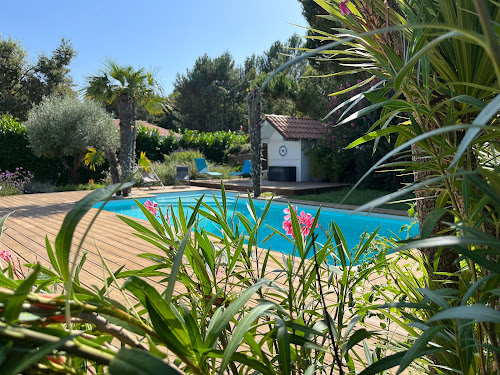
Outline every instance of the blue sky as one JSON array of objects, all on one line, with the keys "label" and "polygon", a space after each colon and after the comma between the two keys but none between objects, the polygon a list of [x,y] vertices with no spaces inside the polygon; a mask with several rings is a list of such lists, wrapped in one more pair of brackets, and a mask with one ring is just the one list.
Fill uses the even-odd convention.
[{"label": "blue sky", "polygon": [[242,64],[247,56],[253,53],[260,54],[276,40],[284,41],[295,32],[304,36],[305,30],[290,24],[305,26],[306,22],[301,13],[301,4],[296,0],[242,0],[182,1],[164,0],[120,1],[110,0],[67,1],[60,0],[30,1],[4,1],[2,8],[3,17],[0,26],[0,35],[4,38],[10,37],[20,40],[32,60],[42,52],[49,54],[58,46],[62,37],[70,39],[78,55],[70,66],[72,76],[79,89],[84,85],[86,76],[97,74],[105,58],[110,57],[120,63],[156,70],[166,93],[170,93],[177,73],[184,73],[193,66],[196,58],[206,53],[213,58],[229,50],[237,64]]}]

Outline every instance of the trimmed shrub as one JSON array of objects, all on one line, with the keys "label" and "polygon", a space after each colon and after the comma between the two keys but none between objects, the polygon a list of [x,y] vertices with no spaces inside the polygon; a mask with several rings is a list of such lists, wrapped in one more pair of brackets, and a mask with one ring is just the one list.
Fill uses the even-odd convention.
[{"label": "trimmed shrub", "polygon": [[163,156],[160,147],[161,147],[162,139],[159,135],[158,131],[143,126],[139,126],[137,130],[136,147],[136,157],[139,158],[140,156],[140,152],[145,152],[149,160],[158,161],[163,160]]}]

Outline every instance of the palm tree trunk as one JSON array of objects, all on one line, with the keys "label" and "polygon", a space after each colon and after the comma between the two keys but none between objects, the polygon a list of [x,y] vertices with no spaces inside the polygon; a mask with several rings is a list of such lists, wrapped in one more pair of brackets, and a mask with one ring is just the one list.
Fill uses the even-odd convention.
[{"label": "palm tree trunk", "polygon": [[261,107],[259,91],[258,89],[254,89],[247,95],[247,104],[249,119],[249,128],[251,143],[251,171],[254,197],[259,197],[261,193],[261,182],[260,178],[261,166],[261,122],[260,115]]},{"label": "palm tree trunk", "polygon": [[[117,108],[120,121],[120,151],[119,158],[122,176],[121,177],[122,182],[130,179],[133,172],[132,168],[134,159],[135,159],[134,150],[136,131],[136,123],[135,98],[124,93],[117,99]],[[123,197],[130,195],[131,187],[122,190]]]},{"label": "palm tree trunk", "polygon": [[120,179],[120,177],[118,169],[118,162],[115,151],[110,147],[109,146],[106,150],[106,155],[110,168],[111,180],[113,184],[119,183]]}]

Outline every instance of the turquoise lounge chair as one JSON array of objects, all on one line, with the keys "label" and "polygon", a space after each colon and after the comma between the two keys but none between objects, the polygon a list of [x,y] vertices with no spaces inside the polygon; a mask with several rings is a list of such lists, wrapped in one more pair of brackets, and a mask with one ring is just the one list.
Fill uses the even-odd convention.
[{"label": "turquoise lounge chair", "polygon": [[207,165],[206,160],[203,158],[195,158],[195,163],[198,170],[198,173],[214,177],[222,177],[222,173],[216,172],[210,172]]},{"label": "turquoise lounge chair", "polygon": [[233,172],[229,173],[229,176],[250,177],[251,177],[251,161],[249,160],[245,160],[244,164],[241,171],[239,172]]}]

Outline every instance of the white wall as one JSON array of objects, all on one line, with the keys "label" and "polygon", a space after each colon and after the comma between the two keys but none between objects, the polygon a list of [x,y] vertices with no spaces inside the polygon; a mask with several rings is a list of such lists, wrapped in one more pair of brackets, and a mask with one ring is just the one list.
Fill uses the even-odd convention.
[{"label": "white wall", "polygon": [[[302,162],[301,141],[286,141],[273,127],[272,129],[274,130],[269,138],[267,138],[268,148],[268,166],[283,166],[285,167],[292,166],[296,167],[296,181],[303,181]],[[287,149],[287,153],[284,157],[279,154],[279,148],[284,145]]]},{"label": "white wall", "polygon": [[312,176],[311,175],[311,162],[309,154],[310,151],[308,141],[306,140],[301,140],[301,181],[311,181]]}]

